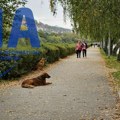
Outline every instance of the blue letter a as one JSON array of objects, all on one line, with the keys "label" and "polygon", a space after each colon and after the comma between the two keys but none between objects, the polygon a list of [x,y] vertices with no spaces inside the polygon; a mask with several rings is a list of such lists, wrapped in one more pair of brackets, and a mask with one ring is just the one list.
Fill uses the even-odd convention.
[{"label": "blue letter a", "polygon": [[0,9],[0,47],[2,47],[2,9]]},{"label": "blue letter a", "polygon": [[[16,47],[18,42],[19,38],[29,38],[30,40],[31,46],[34,47],[40,47],[40,41],[38,36],[37,29],[35,23],[35,22],[32,11],[28,8],[21,8],[17,10],[14,18],[12,29],[10,36],[9,42],[8,43],[8,47]],[[22,20],[23,20],[23,16],[25,16],[28,30],[24,31],[21,30]]]}]

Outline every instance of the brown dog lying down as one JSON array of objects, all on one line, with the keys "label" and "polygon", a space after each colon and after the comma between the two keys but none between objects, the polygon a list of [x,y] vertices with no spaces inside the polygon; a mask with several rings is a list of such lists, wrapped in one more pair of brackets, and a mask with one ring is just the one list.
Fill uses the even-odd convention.
[{"label": "brown dog lying down", "polygon": [[41,86],[51,84],[53,83],[46,83],[46,78],[50,78],[50,75],[46,74],[48,73],[43,73],[43,74],[35,78],[24,80],[26,81],[23,81],[21,86],[24,88],[34,88],[36,86]]}]

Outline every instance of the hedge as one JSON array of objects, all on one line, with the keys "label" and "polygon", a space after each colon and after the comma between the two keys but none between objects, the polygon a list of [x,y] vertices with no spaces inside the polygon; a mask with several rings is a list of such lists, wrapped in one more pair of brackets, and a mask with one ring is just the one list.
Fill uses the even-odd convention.
[{"label": "hedge", "polygon": [[[74,53],[75,51],[75,44],[62,44],[64,43],[56,44],[46,43],[42,43],[41,48],[37,49],[35,49],[29,48],[29,51],[35,52],[36,50],[40,53],[36,55],[31,54],[23,55],[17,55],[18,58],[21,58],[18,60],[1,60],[0,58],[0,79],[13,79],[19,77],[24,74],[29,72],[32,71],[39,61],[42,57],[46,58],[46,59],[48,63],[52,63],[58,60],[60,59],[58,58],[63,58],[69,55]],[[23,51],[23,52],[27,50],[28,52],[28,48],[20,48],[18,49],[10,49],[9,52],[10,50],[9,54],[6,54],[5,51],[7,50],[3,49],[0,49],[0,50],[2,53],[1,55],[0,53],[0,57],[9,57],[9,56],[13,58],[15,58],[16,57],[16,54],[11,54],[15,52],[13,51],[20,50],[18,51]],[[7,71],[7,75],[6,73]]]}]

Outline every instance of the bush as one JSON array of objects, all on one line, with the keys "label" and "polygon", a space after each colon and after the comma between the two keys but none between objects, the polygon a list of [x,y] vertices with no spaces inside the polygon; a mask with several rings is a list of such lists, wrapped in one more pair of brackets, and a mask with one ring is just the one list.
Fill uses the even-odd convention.
[{"label": "bush", "polygon": [[63,58],[67,56],[68,55],[68,51],[64,44],[55,44],[55,46],[59,48],[60,53],[59,57],[60,55],[60,58]]},{"label": "bush", "polygon": [[[32,71],[39,61],[42,57],[46,58],[47,62],[50,63],[54,62],[58,60],[60,59],[58,58],[62,58],[66,57],[66,56],[74,53],[75,45],[73,44],[61,44],[63,43],[56,44],[46,43],[42,43],[41,46],[41,48],[37,49],[38,52],[40,52],[40,54],[35,55],[31,54],[23,55],[17,55],[20,59],[21,60],[0,60],[0,73],[1,79],[12,79],[18,77],[19,77],[24,74],[29,72]],[[11,54],[15,51],[18,50],[18,49],[14,50],[16,49],[10,49],[9,52],[10,50],[9,54],[5,54],[5,49],[3,50],[4,49],[0,50],[3,51],[3,54],[0,54],[0,57],[5,57],[7,56],[16,57],[16,55],[16,54]],[[29,49],[25,48],[22,47],[21,49],[19,48],[19,51],[25,51]],[[35,49],[29,48],[30,49],[32,50],[30,51],[36,51],[37,50]],[[6,74],[4,73],[9,72]]]},{"label": "bush", "polygon": [[68,55],[72,55],[71,54],[75,53],[75,45],[73,44],[69,44],[67,45],[68,51]]},{"label": "bush", "polygon": [[[17,56],[14,54],[7,54],[7,55],[5,54],[0,55],[3,57],[12,57],[13,59],[11,60],[12,59],[8,60],[10,59],[4,60],[0,60],[0,75],[2,75],[1,78],[5,79],[9,79],[19,77],[19,76],[32,70],[32,69],[35,65],[38,60],[40,59],[39,55],[33,55],[29,54],[25,55],[17,55]],[[16,57],[21,58],[18,60],[14,59],[15,56]],[[5,52],[4,50],[3,52]]]},{"label": "bush", "polygon": [[51,63],[56,61],[59,60],[60,53],[59,48],[58,48],[50,43],[45,43],[47,44],[43,44],[43,48],[47,51],[46,54],[46,58],[48,63]]}]

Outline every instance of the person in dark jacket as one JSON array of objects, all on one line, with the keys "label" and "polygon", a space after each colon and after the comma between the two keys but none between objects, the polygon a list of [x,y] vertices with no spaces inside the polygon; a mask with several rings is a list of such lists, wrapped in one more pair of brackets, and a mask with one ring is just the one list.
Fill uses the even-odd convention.
[{"label": "person in dark jacket", "polygon": [[86,42],[84,41],[82,44],[82,48],[83,58],[86,57],[87,57],[87,50],[88,46]]}]

